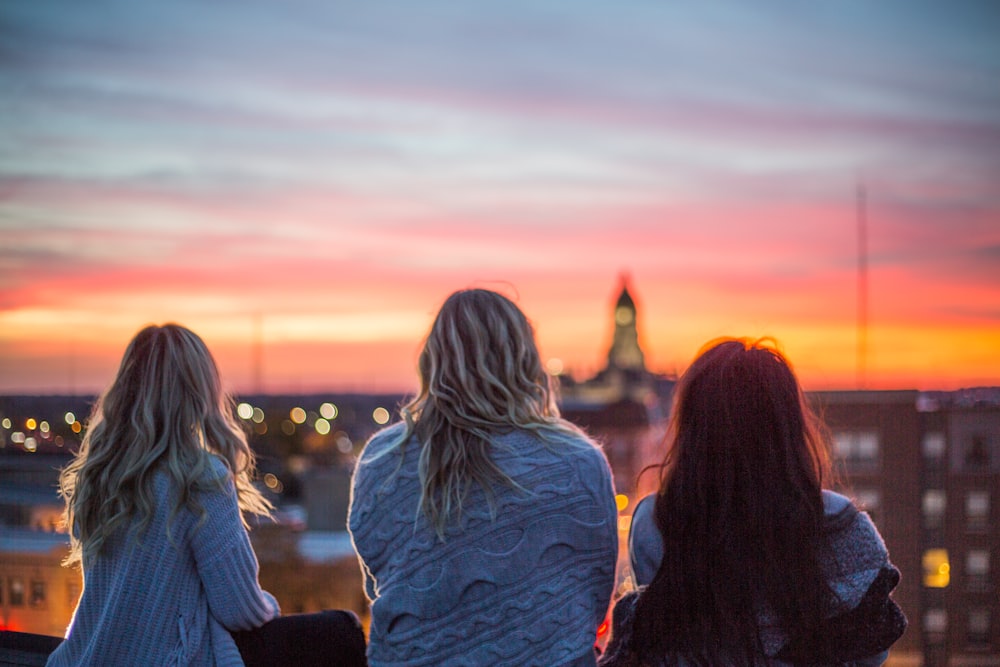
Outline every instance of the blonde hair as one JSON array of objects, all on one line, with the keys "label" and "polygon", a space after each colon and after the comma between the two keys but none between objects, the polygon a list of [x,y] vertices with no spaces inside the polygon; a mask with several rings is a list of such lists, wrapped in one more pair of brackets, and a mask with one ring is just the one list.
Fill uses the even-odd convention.
[{"label": "blonde hair", "polygon": [[[413,435],[420,441],[419,477],[422,487],[420,507],[443,541],[446,523],[461,516],[463,502],[473,482],[481,487],[493,512],[495,508],[493,487],[499,483],[521,488],[493,461],[490,452],[493,434],[518,429],[531,430],[550,440],[554,433],[582,435],[581,431],[560,417],[549,376],[543,368],[530,323],[514,303],[498,293],[482,289],[468,289],[452,293],[439,310],[419,359],[420,391],[416,397],[400,409],[406,425],[396,445],[400,447]],[[572,438],[568,442],[586,444],[581,438]]]},{"label": "blonde hair", "polygon": [[252,484],[256,460],[234,415],[232,398],[222,391],[217,366],[208,348],[197,334],[174,323],[143,328],[129,343],[113,383],[96,402],[79,452],[60,474],[60,492],[66,502],[64,517],[72,541],[66,564],[88,561],[97,556],[110,536],[136,520],[134,537],[139,538],[150,524],[155,506],[164,500],[154,496],[153,481],[155,471],[164,470],[179,491],[171,518],[185,505],[205,517],[196,497],[197,491],[223,487],[227,481],[210,475],[211,456],[223,460],[236,487],[241,511],[266,516],[273,507]]}]

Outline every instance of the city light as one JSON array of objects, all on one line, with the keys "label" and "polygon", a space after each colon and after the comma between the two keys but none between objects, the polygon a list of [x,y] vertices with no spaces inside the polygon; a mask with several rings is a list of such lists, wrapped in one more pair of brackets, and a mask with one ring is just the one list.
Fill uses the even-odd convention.
[{"label": "city light", "polygon": [[262,409],[258,407],[253,407],[251,419],[256,424],[260,424],[265,420],[265,415]]},{"label": "city light", "polygon": [[314,428],[317,433],[321,435],[326,435],[330,432],[331,428],[329,421],[323,418],[320,418],[315,421]]},{"label": "city light", "polygon": [[25,422],[25,426],[27,430],[35,430],[37,427],[37,421],[33,418],[28,418]]},{"label": "city light", "polygon": [[389,411],[382,407],[378,407],[372,412],[372,417],[375,422],[380,425],[384,425],[389,421],[390,415]]},{"label": "city light", "polygon": [[331,420],[336,419],[338,414],[338,410],[337,406],[329,402],[325,402],[320,406],[319,410],[320,414],[324,419]]},{"label": "city light", "polygon": [[350,453],[353,449],[353,443],[349,437],[343,432],[339,432],[336,438],[336,444],[338,451],[345,454]]},{"label": "city light", "polygon": [[930,588],[946,588],[950,582],[950,566],[948,553],[948,549],[929,549],[923,553],[924,586]]},{"label": "city light", "polygon": [[10,419],[8,418],[4,418],[0,424],[5,429],[9,429],[12,427],[12,423]]},{"label": "city light", "polygon": [[71,425],[76,422],[76,418],[73,412],[66,412],[65,417],[64,415],[64,420],[67,425]]},{"label": "city light", "polygon": [[300,407],[295,407],[290,410],[290,420],[296,424],[303,424],[306,420],[307,416],[305,410]]},{"label": "city light", "polygon": [[241,402],[237,407],[237,413],[239,417],[245,420],[251,419],[254,413],[254,409],[250,404],[245,402]]},{"label": "city light", "polygon": [[617,494],[615,498],[617,508],[619,512],[624,511],[628,507],[629,503],[629,499],[626,495],[622,494]]}]

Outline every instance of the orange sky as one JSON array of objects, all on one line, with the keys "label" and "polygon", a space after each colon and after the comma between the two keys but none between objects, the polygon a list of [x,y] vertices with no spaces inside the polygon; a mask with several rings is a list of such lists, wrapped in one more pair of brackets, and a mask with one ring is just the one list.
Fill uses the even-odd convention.
[{"label": "orange sky", "polygon": [[[465,8],[431,3],[413,15],[323,6],[307,17],[251,0],[235,16],[222,5],[183,2],[139,10],[126,3],[94,13],[63,0],[5,7],[4,36],[10,56],[0,66],[0,295],[0,393],[91,393],[109,382],[128,339],[146,323],[180,322],[201,334],[213,349],[232,390],[263,391],[410,391],[418,348],[437,307],[453,289],[491,286],[513,297],[534,323],[543,352],[583,379],[601,368],[611,339],[611,310],[626,272],[638,305],[641,342],[652,371],[681,372],[704,342],[720,335],[773,336],[781,343],[808,389],[858,387],[941,389],[1000,384],[1000,53],[994,43],[1000,13],[985,4],[963,15],[929,4],[848,2],[772,13],[730,1],[689,9],[625,2],[609,18],[597,4],[579,3],[570,16],[530,5]],[[857,184],[867,186],[869,323],[863,379],[857,363]]]}]

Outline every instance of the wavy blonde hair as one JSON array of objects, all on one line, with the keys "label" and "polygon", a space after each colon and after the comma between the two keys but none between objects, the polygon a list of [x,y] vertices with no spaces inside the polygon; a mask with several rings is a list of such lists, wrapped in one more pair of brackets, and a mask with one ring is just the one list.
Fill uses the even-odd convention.
[{"label": "wavy blonde hair", "polygon": [[[493,460],[490,453],[494,434],[519,429],[532,431],[549,440],[557,433],[581,436],[582,431],[560,417],[553,388],[543,367],[530,323],[515,304],[499,293],[482,289],[466,289],[451,294],[438,312],[419,359],[420,392],[400,410],[406,425],[396,445],[400,447],[414,435],[420,442],[419,477],[422,487],[420,507],[443,541],[447,522],[460,519],[463,503],[472,484],[482,487],[492,512],[495,508],[493,488],[500,483],[520,488]],[[586,444],[581,438],[573,438],[568,442]]]},{"label": "wavy blonde hair", "polygon": [[197,500],[197,491],[225,486],[226,479],[210,475],[211,456],[224,460],[237,491],[241,511],[266,516],[273,507],[252,484],[256,460],[233,413],[233,399],[222,391],[218,370],[210,351],[196,333],[174,323],[143,328],[129,343],[113,383],[95,403],[80,450],[60,474],[60,492],[66,502],[64,517],[72,541],[66,564],[83,563],[97,556],[110,536],[136,521],[133,537],[139,538],[150,524],[155,506],[164,500],[154,495],[153,473],[163,469],[179,492],[171,519],[184,505],[205,516]]}]

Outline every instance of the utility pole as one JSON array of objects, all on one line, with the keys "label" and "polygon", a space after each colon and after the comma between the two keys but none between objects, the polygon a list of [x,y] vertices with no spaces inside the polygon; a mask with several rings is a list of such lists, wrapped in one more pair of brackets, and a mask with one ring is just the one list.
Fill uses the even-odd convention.
[{"label": "utility pole", "polygon": [[262,313],[258,312],[254,314],[253,323],[252,362],[252,384],[254,394],[259,396],[262,392],[263,337],[263,318]]}]

